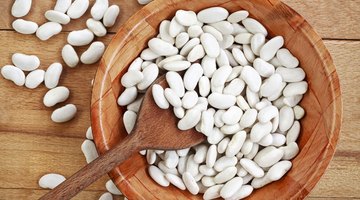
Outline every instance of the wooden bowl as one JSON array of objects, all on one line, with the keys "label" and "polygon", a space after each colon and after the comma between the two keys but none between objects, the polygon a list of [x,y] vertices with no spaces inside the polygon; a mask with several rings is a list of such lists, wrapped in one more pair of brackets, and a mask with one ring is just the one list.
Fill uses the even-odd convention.
[{"label": "wooden bowl", "polygon": [[[121,28],[108,47],[97,71],[92,94],[91,112],[93,133],[98,151],[101,155],[127,135],[122,120],[122,115],[125,110],[117,105],[117,98],[123,90],[119,80],[122,75],[126,72],[129,65],[147,45],[148,40],[158,34],[158,26],[162,20],[172,18],[176,10],[182,9],[198,11],[208,7],[219,6],[226,8],[231,12],[243,9],[249,10],[251,16],[261,22],[268,29],[270,37],[281,35],[285,38],[286,47],[300,60],[301,65],[306,72],[309,85],[309,90],[300,104],[306,109],[306,116],[301,122],[301,134],[298,140],[300,148],[300,153],[293,161],[293,166],[287,175],[280,180],[255,191],[248,199],[302,199],[310,192],[323,174],[333,156],[339,136],[342,114],[342,104],[339,79],[329,52],[325,47],[321,39],[309,24],[297,13],[279,0],[156,0],[139,11]],[[147,164],[144,157],[136,153],[128,160],[109,173],[110,177],[129,199],[201,199],[201,195],[195,196],[186,191],[181,191],[172,186],[164,188],[156,184],[147,173]]]}]

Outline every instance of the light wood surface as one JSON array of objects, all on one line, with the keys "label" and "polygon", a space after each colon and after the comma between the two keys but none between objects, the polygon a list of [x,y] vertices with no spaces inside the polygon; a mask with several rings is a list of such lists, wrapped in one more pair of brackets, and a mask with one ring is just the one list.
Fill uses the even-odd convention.
[{"label": "light wood surface", "polygon": [[[51,122],[49,118],[51,111],[42,105],[42,97],[47,90],[43,87],[33,90],[17,87],[7,81],[0,79],[0,139],[2,143],[0,147],[0,199],[36,199],[46,192],[38,187],[37,180],[44,174],[50,172],[60,173],[68,177],[86,163],[80,149],[80,145],[85,137],[85,132],[90,123],[89,110],[91,91],[90,83],[96,70],[96,65],[80,66],[74,69],[66,68],[61,80],[61,84],[69,87],[72,95],[68,101],[77,105],[80,110],[76,119],[64,125],[58,125]],[[322,37],[334,60],[340,79],[343,98],[344,110],[343,125],[335,156],[326,172],[307,199],[360,199],[360,137],[358,132],[360,128],[359,88],[360,76],[360,40],[360,29],[358,21],[360,17],[360,0],[320,0],[316,1],[308,0],[284,0],[287,4],[304,16]],[[0,66],[10,63],[11,54],[15,52],[33,53],[40,57],[44,69],[53,62],[61,61],[59,51],[65,43],[66,32],[46,42],[40,42],[36,37],[20,35],[11,30],[11,23],[13,19],[10,15],[11,0],[3,0],[0,10],[3,14],[0,18]],[[140,7],[135,0],[114,0],[110,2],[121,5],[120,23],[111,31],[116,31],[120,25],[124,21]],[[78,195],[76,199],[97,199],[105,190],[106,176],[99,181],[89,187],[85,191]],[[35,1],[34,6],[30,16],[35,16],[35,21],[44,21],[43,13],[52,7],[51,1]],[[86,17],[71,22],[76,23],[77,27],[70,24],[66,30],[72,30],[85,27]],[[106,44],[110,41],[112,34],[102,39]]]}]

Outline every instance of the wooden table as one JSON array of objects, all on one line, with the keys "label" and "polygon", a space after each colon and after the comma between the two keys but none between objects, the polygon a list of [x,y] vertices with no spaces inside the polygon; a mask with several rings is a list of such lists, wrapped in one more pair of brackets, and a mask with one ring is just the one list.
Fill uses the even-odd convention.
[{"label": "wooden table", "polygon": [[[47,90],[44,86],[34,90],[14,86],[13,83],[0,78],[0,142],[0,199],[36,199],[47,191],[38,187],[37,181],[45,173],[54,172],[69,176],[86,164],[80,148],[85,136],[85,131],[90,124],[89,115],[91,84],[97,65],[80,65],[73,69],[65,67],[59,84],[69,87],[71,91],[71,95],[67,103],[72,103],[77,105],[79,111],[76,118],[67,124],[56,124],[50,121],[50,117],[52,110],[43,106],[42,101],[43,96]],[[334,60],[340,79],[343,96],[344,108],[343,124],[340,138],[335,156],[325,174],[307,199],[360,199],[360,193],[360,94],[360,22],[360,0],[285,0],[285,2],[305,17],[322,37]],[[85,21],[89,16],[89,12],[82,19],[74,20],[63,28],[63,32],[46,42],[42,42],[34,36],[26,36],[15,33],[10,24],[14,19],[10,14],[11,7],[13,0],[3,0],[0,7],[1,16],[0,21],[0,66],[11,64],[11,55],[16,52],[38,55],[41,61],[41,68],[46,69],[52,62],[62,62],[60,52],[66,41],[67,32],[78,29],[85,28]],[[109,0],[121,7],[121,14],[115,27],[111,28],[108,35],[100,40],[108,44],[113,35],[126,20],[141,7],[135,0]],[[40,24],[45,23],[44,12],[54,7],[54,1],[33,1],[31,13],[24,19],[31,19]],[[105,190],[104,184],[109,178],[105,176],[78,195],[76,199],[97,199]],[[79,52],[83,52],[85,48],[78,48]]]}]

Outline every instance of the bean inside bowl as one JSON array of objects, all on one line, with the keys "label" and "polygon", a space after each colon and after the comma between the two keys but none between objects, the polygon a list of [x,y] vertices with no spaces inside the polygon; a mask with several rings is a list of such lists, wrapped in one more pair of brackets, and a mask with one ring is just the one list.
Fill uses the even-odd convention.
[{"label": "bean inside bowl", "polygon": [[[298,156],[292,160],[293,166],[287,175],[280,180],[255,191],[250,197],[255,199],[264,197],[281,199],[302,198],[306,196],[320,178],[333,155],[339,132],[342,113],[340,92],[338,78],[330,56],[319,37],[302,17],[284,4],[278,1],[207,1],[203,0],[195,1],[163,1],[159,0],[152,3],[141,10],[130,19],[117,34],[108,48],[102,60],[95,79],[92,100],[92,125],[94,132],[94,139],[99,152],[103,153],[127,135],[122,122],[122,116],[125,109],[117,106],[117,98],[123,90],[120,80],[130,64],[147,45],[148,40],[156,36],[160,22],[164,19],[172,19],[177,9],[192,10],[196,12],[209,7],[218,6],[226,8],[230,13],[239,10],[248,10],[251,17],[261,22],[269,32],[269,38],[279,35],[283,36],[285,40],[285,45],[300,61],[301,66],[307,74],[306,80],[309,84],[309,90],[305,95],[301,105],[308,113],[302,121],[301,135],[297,141],[301,150]],[[147,164],[141,155],[135,155],[109,174],[126,196],[132,199],[174,199],[178,198],[201,199],[201,195],[193,196],[188,192],[179,190],[174,187],[164,188],[154,183],[147,173]]]}]

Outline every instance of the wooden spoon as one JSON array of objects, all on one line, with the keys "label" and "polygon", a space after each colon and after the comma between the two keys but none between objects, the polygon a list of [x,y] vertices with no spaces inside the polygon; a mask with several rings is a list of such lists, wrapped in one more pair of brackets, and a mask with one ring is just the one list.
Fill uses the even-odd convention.
[{"label": "wooden spoon", "polygon": [[[133,154],[141,150],[146,149],[172,150],[188,148],[197,145],[205,140],[205,136],[193,129],[182,131],[177,128],[177,119],[170,108],[165,110],[159,108],[154,102],[151,89],[149,89],[146,93],[141,107],[138,116],[137,122],[132,132],[112,149],[108,151],[81,169],[64,182],[39,199],[46,200],[69,199],[73,197],[78,193],[120,164]],[[163,75],[156,82],[164,87],[168,86]]]}]

